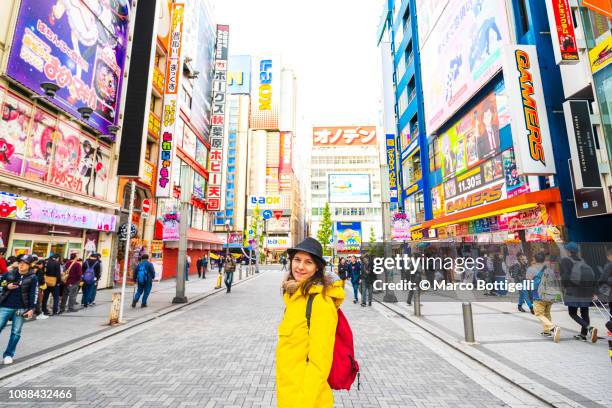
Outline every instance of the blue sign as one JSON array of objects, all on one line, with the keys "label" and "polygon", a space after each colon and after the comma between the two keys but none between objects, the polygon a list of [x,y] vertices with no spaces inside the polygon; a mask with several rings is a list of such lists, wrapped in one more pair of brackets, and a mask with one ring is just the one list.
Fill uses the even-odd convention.
[{"label": "blue sign", "polygon": [[389,174],[390,202],[393,203],[398,203],[398,191],[397,168],[397,154],[394,134],[386,134],[386,142],[387,162]]},{"label": "blue sign", "polygon": [[230,56],[228,61],[227,84],[227,90],[229,94],[250,94],[251,82],[251,56],[241,55],[239,56]]},{"label": "blue sign", "polygon": [[274,213],[270,210],[264,210],[262,213],[263,219],[266,220],[272,218],[273,214]]}]

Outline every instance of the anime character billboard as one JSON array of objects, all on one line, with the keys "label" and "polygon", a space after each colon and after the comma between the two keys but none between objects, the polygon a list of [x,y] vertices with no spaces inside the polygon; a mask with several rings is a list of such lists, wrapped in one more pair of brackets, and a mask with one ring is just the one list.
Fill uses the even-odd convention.
[{"label": "anime character billboard", "polygon": [[123,74],[129,30],[130,0],[22,0],[20,8],[6,73],[10,77],[37,93],[42,94],[41,83],[55,83],[59,88],[54,98],[49,101],[80,120],[79,108],[88,107],[94,111],[87,123],[104,134],[109,134],[108,127],[117,124]]}]

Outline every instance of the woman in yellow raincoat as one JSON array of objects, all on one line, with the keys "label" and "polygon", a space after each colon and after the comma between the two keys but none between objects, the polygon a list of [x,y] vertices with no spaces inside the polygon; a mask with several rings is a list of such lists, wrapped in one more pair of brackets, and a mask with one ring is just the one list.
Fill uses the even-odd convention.
[{"label": "woman in yellow raincoat", "polygon": [[[278,328],[279,337],[276,352],[276,378],[278,407],[320,408],[333,407],[333,393],[327,381],[332,365],[337,318],[337,311],[345,296],[342,282],[335,274],[326,274],[321,244],[313,238],[307,238],[296,247],[288,250],[290,261],[290,272],[288,278],[283,283],[284,302],[286,307],[283,319]],[[311,309],[310,327],[308,327],[306,316],[307,301],[310,295],[314,295]]]}]

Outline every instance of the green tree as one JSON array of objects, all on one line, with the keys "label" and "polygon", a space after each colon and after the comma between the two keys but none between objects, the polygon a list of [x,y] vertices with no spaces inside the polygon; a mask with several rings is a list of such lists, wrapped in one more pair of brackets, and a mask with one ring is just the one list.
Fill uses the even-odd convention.
[{"label": "green tree", "polygon": [[323,255],[331,255],[331,247],[329,250],[327,247],[332,237],[332,225],[331,214],[329,206],[327,202],[323,210],[322,218],[317,235],[317,239],[321,244],[323,248]]}]

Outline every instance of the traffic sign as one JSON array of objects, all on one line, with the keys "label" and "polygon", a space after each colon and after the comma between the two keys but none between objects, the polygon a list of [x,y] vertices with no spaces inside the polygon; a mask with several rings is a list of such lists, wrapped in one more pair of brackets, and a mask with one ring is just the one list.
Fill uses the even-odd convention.
[{"label": "traffic sign", "polygon": [[264,210],[262,213],[262,215],[264,219],[265,220],[269,219],[273,216],[273,212],[270,210]]},{"label": "traffic sign", "polygon": [[144,199],[142,202],[142,212],[144,213],[148,213],[150,210],[150,200],[148,199]]},{"label": "traffic sign", "polygon": [[273,213],[274,217],[278,220],[280,219],[283,213],[283,210],[274,210]]}]

